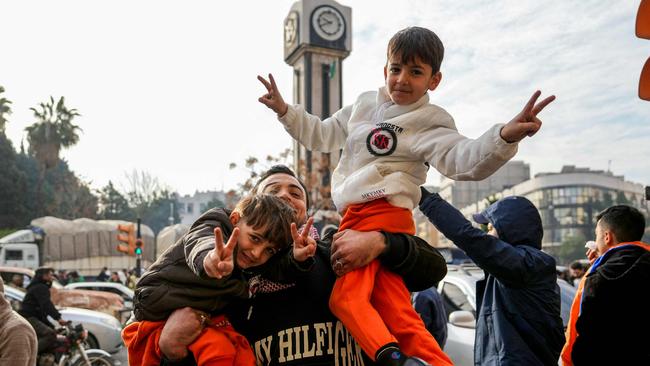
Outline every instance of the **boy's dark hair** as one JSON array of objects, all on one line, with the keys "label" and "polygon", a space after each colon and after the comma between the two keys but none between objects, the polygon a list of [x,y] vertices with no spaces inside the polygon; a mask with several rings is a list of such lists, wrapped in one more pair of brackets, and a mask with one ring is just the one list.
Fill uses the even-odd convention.
[{"label": "boy's dark hair", "polygon": [[292,222],[295,222],[295,211],[283,200],[277,197],[265,193],[260,195],[249,195],[240,200],[233,211],[239,213],[242,221],[256,230],[261,230],[261,236],[281,249],[288,247],[292,241],[290,226]]},{"label": "boy's dark hair", "polygon": [[637,209],[626,205],[615,205],[604,210],[596,216],[596,220],[607,229],[612,231],[619,242],[627,242],[638,241],[642,239],[645,229],[645,217]]},{"label": "boy's dark hair", "polygon": [[444,55],[444,47],[438,36],[430,30],[422,27],[412,26],[399,31],[389,40],[387,51],[387,59],[398,54],[401,58],[401,63],[406,64],[410,62],[414,62],[416,58],[431,66],[433,74],[439,72],[441,63]]},{"label": "boy's dark hair", "polygon": [[270,176],[277,174],[286,174],[291,176],[295,178],[299,183],[305,192],[306,204],[307,211],[309,208],[309,195],[306,187],[302,180],[298,178],[295,174],[293,170],[288,167],[284,165],[278,164],[273,166],[263,173],[260,176],[258,180],[250,192],[257,195],[260,183]]}]

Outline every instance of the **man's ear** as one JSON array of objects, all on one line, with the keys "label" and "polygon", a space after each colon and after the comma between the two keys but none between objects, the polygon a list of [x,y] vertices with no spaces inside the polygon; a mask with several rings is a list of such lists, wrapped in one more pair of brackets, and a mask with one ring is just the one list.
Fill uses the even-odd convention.
[{"label": "man's ear", "polygon": [[435,90],[438,86],[441,81],[442,77],[442,75],[440,71],[437,72],[437,73],[433,75],[429,83],[428,89],[431,91]]},{"label": "man's ear", "polygon": [[233,226],[236,226],[239,221],[241,218],[241,216],[239,212],[233,211],[230,215],[230,220]]},{"label": "man's ear", "polygon": [[603,233],[603,240],[607,247],[615,246],[618,242],[614,233],[610,230],[604,230]]},{"label": "man's ear", "polygon": [[383,69],[384,76],[384,80],[386,80],[387,76],[387,65],[385,65]]}]

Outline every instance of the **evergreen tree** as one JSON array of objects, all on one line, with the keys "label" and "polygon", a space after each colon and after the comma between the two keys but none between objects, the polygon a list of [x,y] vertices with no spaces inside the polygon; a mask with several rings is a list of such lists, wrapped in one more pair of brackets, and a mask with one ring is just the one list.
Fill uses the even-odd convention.
[{"label": "evergreen tree", "polygon": [[0,228],[21,228],[29,223],[25,202],[27,194],[26,174],[21,170],[17,160],[17,155],[10,140],[6,137],[4,132],[0,130]]},{"label": "evergreen tree", "polygon": [[98,217],[101,219],[135,221],[136,217],[134,210],[130,207],[127,199],[116,189],[110,180],[107,185],[99,191],[99,204]]}]

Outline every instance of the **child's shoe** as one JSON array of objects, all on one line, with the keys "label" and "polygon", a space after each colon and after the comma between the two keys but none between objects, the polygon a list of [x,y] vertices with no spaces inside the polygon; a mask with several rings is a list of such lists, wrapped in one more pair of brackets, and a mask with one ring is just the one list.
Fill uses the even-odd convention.
[{"label": "child's shoe", "polygon": [[428,366],[428,364],[422,360],[416,357],[409,357],[403,354],[396,343],[391,343],[384,346],[379,350],[377,351],[375,359],[376,359],[376,364],[382,366]]}]

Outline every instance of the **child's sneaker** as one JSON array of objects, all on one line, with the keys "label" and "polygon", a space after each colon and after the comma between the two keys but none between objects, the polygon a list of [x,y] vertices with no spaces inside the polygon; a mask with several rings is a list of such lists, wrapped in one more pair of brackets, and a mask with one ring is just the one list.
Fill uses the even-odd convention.
[{"label": "child's sneaker", "polygon": [[376,354],[376,364],[380,366],[429,366],[426,362],[416,357],[409,357],[403,354],[396,343],[390,343],[381,348]]}]

